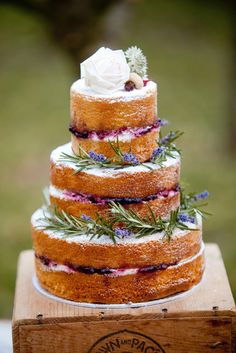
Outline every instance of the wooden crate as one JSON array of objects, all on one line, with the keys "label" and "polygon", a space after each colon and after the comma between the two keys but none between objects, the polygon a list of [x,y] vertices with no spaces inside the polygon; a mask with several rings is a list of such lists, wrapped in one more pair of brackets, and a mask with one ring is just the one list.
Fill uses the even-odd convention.
[{"label": "wooden crate", "polygon": [[78,307],[58,302],[41,295],[34,288],[32,284],[33,266],[33,251],[25,251],[20,255],[18,270],[13,318],[13,341],[15,353],[119,353],[205,353],[212,352],[219,353],[236,352],[236,314],[234,302],[219,249],[216,244],[207,244],[206,249],[207,264],[205,277],[200,286],[187,296],[162,304],[138,308],[114,309],[95,309],[83,307]]}]

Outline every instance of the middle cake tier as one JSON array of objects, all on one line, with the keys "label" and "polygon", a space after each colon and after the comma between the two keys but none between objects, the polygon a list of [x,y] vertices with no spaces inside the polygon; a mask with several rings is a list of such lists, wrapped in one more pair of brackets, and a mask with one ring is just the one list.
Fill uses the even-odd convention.
[{"label": "middle cake tier", "polygon": [[134,166],[124,166],[118,169],[114,168],[96,167],[81,171],[77,173],[77,169],[76,162],[64,160],[63,153],[75,157],[71,147],[71,142],[55,149],[51,155],[51,178],[50,195],[51,203],[70,214],[80,217],[81,215],[85,214],[94,218],[97,214],[106,215],[111,202],[118,202],[126,208],[130,208],[136,212],[140,216],[145,217],[150,206],[156,216],[167,216],[173,210],[179,207],[180,199],[179,187],[180,173],[180,157],[177,152],[172,157],[168,157],[161,165],[152,163],[145,163]]},{"label": "middle cake tier", "polygon": [[79,132],[75,127],[71,126],[70,127],[72,147],[74,153],[79,154],[82,149],[88,153],[91,149],[96,153],[101,153],[106,157],[115,159],[117,156],[113,148],[118,148],[123,153],[127,153],[132,152],[136,157],[139,162],[144,162],[151,159],[154,149],[158,147],[159,134],[161,122],[158,120],[152,124],[144,127],[133,128],[123,127],[117,130],[104,130]]}]

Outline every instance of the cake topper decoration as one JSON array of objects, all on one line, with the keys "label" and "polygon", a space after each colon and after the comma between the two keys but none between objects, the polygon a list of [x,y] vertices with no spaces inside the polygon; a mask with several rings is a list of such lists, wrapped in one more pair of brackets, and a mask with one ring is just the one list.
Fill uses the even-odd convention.
[{"label": "cake topper decoration", "polygon": [[142,79],[139,75],[134,72],[130,73],[129,79],[125,84],[125,89],[126,91],[130,91],[134,89],[134,88],[139,89],[141,89],[144,85],[144,83]]},{"label": "cake topper decoration", "polygon": [[147,73],[147,60],[143,53],[141,49],[136,47],[137,46],[132,46],[125,51],[125,55],[130,69],[130,73],[129,80],[126,82],[125,87],[126,91],[130,91],[134,89],[134,88],[139,89],[141,89],[144,85],[144,79],[146,79]]},{"label": "cake topper decoration", "polygon": [[130,70],[131,73],[135,73],[143,79],[146,79],[147,77],[147,60],[143,53],[141,49],[136,46],[131,46],[133,47],[129,47],[125,52],[125,56],[127,60]]},{"label": "cake topper decoration", "polygon": [[144,87],[144,82],[147,78],[147,62],[146,58],[143,54],[141,49],[133,46],[124,51],[122,50],[113,50],[103,47],[99,49],[91,56],[80,64],[81,72],[81,78],[84,78],[85,84],[97,93],[102,94],[111,94],[117,91],[125,89],[127,91],[131,91],[134,89],[140,89]]},{"label": "cake topper decoration", "polygon": [[86,60],[81,63],[81,78],[85,78],[85,84],[89,87],[96,92],[100,94],[110,94],[122,89],[124,89],[125,82],[129,80],[130,69],[125,57],[123,50],[111,50],[111,49],[102,47]]}]

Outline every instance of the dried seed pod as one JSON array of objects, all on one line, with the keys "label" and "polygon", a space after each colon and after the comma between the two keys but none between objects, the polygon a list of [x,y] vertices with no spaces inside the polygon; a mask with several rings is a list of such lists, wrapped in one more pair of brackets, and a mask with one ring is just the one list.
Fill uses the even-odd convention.
[{"label": "dried seed pod", "polygon": [[128,80],[125,84],[125,90],[128,91],[132,91],[135,87],[134,81],[133,83],[131,80]]},{"label": "dried seed pod", "polygon": [[143,79],[137,74],[133,72],[131,74],[130,72],[129,81],[132,81],[134,84],[136,89],[140,89],[144,86]]}]

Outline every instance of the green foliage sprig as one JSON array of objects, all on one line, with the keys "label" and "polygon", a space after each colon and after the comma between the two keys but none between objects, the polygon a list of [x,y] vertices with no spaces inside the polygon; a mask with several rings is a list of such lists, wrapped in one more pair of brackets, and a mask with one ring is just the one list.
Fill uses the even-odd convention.
[{"label": "green foliage sprig", "polygon": [[129,47],[125,52],[125,54],[127,61],[127,62],[130,68],[130,72],[132,73],[133,72],[137,73],[141,78],[145,78],[147,74],[147,60],[143,53],[141,49],[136,46],[131,46],[133,47]]},{"label": "green foliage sprig", "polygon": [[176,132],[170,131],[164,138],[160,130],[159,139],[160,139],[158,148],[154,149],[151,159],[152,162],[161,166],[162,166],[164,162],[166,162],[168,157],[175,158],[176,158],[176,156],[181,154],[181,150],[177,148],[173,142],[183,135],[183,132],[179,131],[174,131]]},{"label": "green foliage sprig", "polygon": [[188,193],[188,194],[184,192],[184,188],[182,186],[180,189],[180,209],[182,213],[185,213],[191,216],[195,217],[196,213],[200,215],[204,218],[211,215],[212,214],[208,212],[203,209],[209,204],[205,202],[201,202],[201,200],[207,198],[209,194],[206,190],[205,192],[199,194],[199,193],[194,192]]},{"label": "green foliage sprig", "polygon": [[160,232],[164,232],[164,237],[171,238],[174,228],[178,228],[184,230],[196,230],[196,228],[192,228],[190,227],[179,219],[180,209],[171,212],[169,218],[167,219],[160,217],[157,218],[149,205],[149,211],[146,217],[141,217],[132,210],[130,209],[125,209],[120,203],[110,202],[110,217],[105,219],[97,213],[97,216],[95,220],[85,215],[78,217],[68,214],[64,211],[56,208],[48,207],[44,215],[43,222],[37,227],[40,229],[52,231],[57,233],[60,232],[62,237],[72,237],[86,235],[91,239],[95,237],[108,236],[115,244],[117,238],[120,238],[119,234],[116,230],[115,225],[120,224],[132,234],[135,238],[139,238]]},{"label": "green foliage sprig", "polygon": [[94,167],[99,168],[106,168],[121,169],[131,167],[138,165],[141,165],[151,170],[153,169],[151,166],[145,163],[139,163],[136,158],[130,159],[129,162],[125,163],[124,164],[126,155],[131,154],[131,152],[123,153],[120,148],[118,138],[115,145],[109,141],[109,143],[115,154],[115,158],[108,158],[101,154],[96,154],[93,152],[97,158],[93,159],[91,153],[87,153],[79,144],[78,147],[79,153],[73,155],[62,152],[60,158],[61,161],[69,162],[74,164],[75,168],[76,168],[75,173],[76,174],[84,170],[88,170],[94,168]]},{"label": "green foliage sprig", "polygon": [[78,145],[78,153],[73,155],[62,152],[60,158],[61,162],[62,161],[73,163],[76,169],[75,174],[76,174],[84,170],[88,170],[94,168],[94,167],[101,168],[105,167],[108,168],[115,168],[117,165],[117,163],[114,163],[111,159],[107,158],[102,158],[95,160],[91,157],[91,155],[84,150],[81,146],[82,145]]},{"label": "green foliage sprig", "polygon": [[176,211],[171,211],[170,216],[168,219],[161,217],[156,217],[153,211],[148,204],[149,212],[145,217],[141,217],[135,213],[132,209],[126,209],[120,204],[112,202],[111,205],[111,218],[114,223],[122,223],[129,230],[134,233],[136,238],[140,238],[149,235],[160,232],[164,232],[164,237],[170,238],[173,232],[173,229],[177,227],[178,228],[183,230],[187,230],[191,229],[186,225],[178,220],[179,209],[174,210]]},{"label": "green foliage sprig", "polygon": [[176,148],[175,144],[172,142],[182,136],[183,132],[175,131],[177,132],[170,132],[164,139],[160,133],[160,139],[159,148],[154,149],[152,157],[148,163],[141,163],[137,161],[136,156],[132,154],[131,149],[129,152],[125,153],[122,152],[120,147],[118,137],[115,144],[109,141],[110,146],[115,153],[115,157],[111,158],[108,158],[101,154],[97,154],[93,152],[87,152],[78,144],[78,154],[73,155],[62,152],[60,158],[61,161],[69,162],[74,164],[75,168],[75,174],[76,174],[84,170],[88,170],[94,168],[107,168],[120,169],[141,165],[150,170],[154,169],[151,164],[158,165],[162,167],[164,162],[169,158],[167,157],[176,158],[177,154],[180,154],[180,150]]},{"label": "green foliage sprig", "polygon": [[112,227],[113,227],[113,221],[109,221],[105,219],[98,214],[96,219],[94,220],[91,218],[86,216],[82,217],[77,217],[69,214],[62,210],[59,210],[55,207],[47,207],[44,213],[44,218],[41,219],[41,224],[36,228],[57,233],[61,233],[61,237],[64,238],[82,236],[86,235],[91,239],[95,237],[99,238],[104,235],[108,236],[116,244],[116,234]]}]

